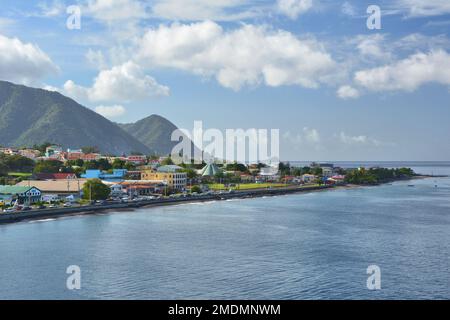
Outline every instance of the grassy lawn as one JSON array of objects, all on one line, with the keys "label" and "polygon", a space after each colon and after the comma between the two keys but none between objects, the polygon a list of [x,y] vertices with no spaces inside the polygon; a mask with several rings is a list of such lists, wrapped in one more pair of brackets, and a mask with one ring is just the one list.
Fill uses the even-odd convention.
[{"label": "grassy lawn", "polygon": [[8,174],[9,176],[18,177],[29,177],[33,174],[31,173],[15,172],[9,172]]},{"label": "grassy lawn", "polygon": [[230,190],[228,189],[237,190],[242,190],[261,189],[270,187],[275,188],[279,187],[283,187],[287,186],[285,184],[277,183],[249,183],[247,184],[239,184],[235,186],[230,188],[226,187],[222,184],[210,184],[208,185],[211,190]]}]

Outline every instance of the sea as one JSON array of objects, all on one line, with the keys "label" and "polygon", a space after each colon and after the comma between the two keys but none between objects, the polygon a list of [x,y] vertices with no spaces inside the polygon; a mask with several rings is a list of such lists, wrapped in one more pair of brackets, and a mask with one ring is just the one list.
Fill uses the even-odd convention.
[{"label": "sea", "polygon": [[[450,299],[450,177],[438,177],[397,182],[371,187],[347,188],[282,196],[187,204],[125,211],[24,222],[0,226],[0,299],[285,299],[289,300],[318,299]],[[343,167],[373,166],[394,167],[411,167],[418,173],[450,176],[450,162],[358,162],[334,163]]]}]

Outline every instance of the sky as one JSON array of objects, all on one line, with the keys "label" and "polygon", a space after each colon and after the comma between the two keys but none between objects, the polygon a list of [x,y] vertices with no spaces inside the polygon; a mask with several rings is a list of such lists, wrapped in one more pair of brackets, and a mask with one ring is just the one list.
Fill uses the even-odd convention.
[{"label": "sky", "polygon": [[[280,155],[282,160],[416,160],[450,160],[450,0],[335,1],[325,0],[170,0],[52,0],[48,1],[0,0],[0,79],[61,92],[115,122],[129,123],[153,114],[164,116],[181,128],[192,130],[195,120],[202,120],[204,129],[280,129]],[[375,19],[369,5],[380,7],[380,20]]]}]

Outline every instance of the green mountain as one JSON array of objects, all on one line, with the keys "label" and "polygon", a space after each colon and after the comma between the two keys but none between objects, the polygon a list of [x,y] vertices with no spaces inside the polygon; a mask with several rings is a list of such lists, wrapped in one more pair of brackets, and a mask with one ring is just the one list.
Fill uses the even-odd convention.
[{"label": "green mountain", "polygon": [[[73,100],[58,93],[45,90],[32,88],[3,81],[0,81],[0,145],[21,147],[48,142],[59,144],[66,148],[79,148],[87,146],[97,146],[103,153],[116,154],[135,152],[150,154],[155,152],[142,143],[118,126],[95,112],[79,104]],[[155,130],[154,135],[161,137]],[[153,140],[156,146],[158,140]]]},{"label": "green mountain", "polygon": [[170,154],[173,148],[178,142],[171,141],[171,133],[178,128],[173,123],[158,115],[152,115],[134,123],[122,124],[117,124],[151,150],[160,155],[166,155]]}]

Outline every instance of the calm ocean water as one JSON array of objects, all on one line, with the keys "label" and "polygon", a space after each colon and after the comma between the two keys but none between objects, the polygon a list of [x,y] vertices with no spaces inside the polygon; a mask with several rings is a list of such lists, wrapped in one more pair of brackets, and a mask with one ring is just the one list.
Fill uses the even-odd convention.
[{"label": "calm ocean water", "polygon": [[[436,178],[371,187],[264,198],[182,205],[100,215],[64,218],[50,221],[39,221],[0,226],[0,298],[53,299],[322,299],[450,299],[450,178]],[[374,263],[381,268],[381,291],[371,291],[366,288],[366,268]],[[66,267],[77,264],[81,269],[81,290],[73,291],[66,290]],[[450,174],[450,166],[442,163],[438,166],[421,163],[414,169],[422,173]],[[416,187],[408,187],[412,182]]]}]

